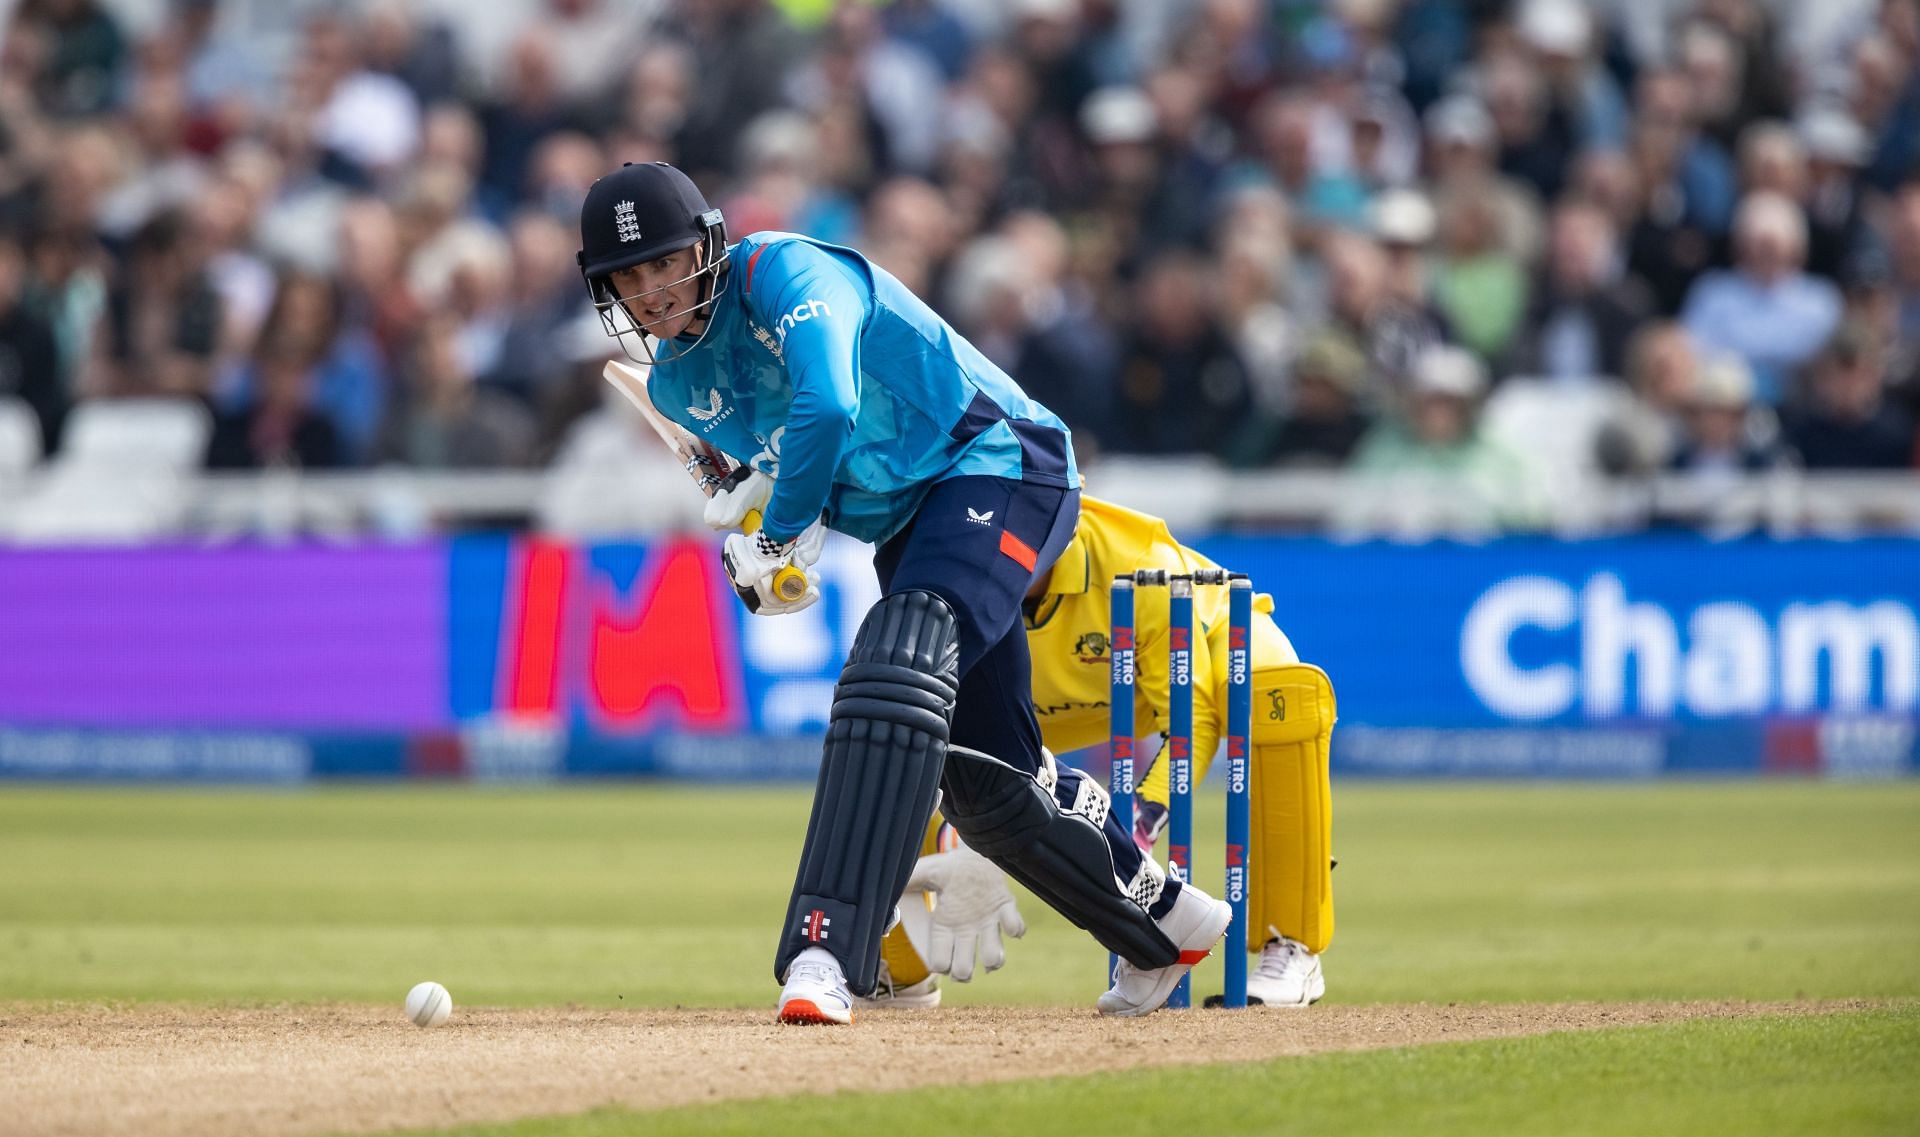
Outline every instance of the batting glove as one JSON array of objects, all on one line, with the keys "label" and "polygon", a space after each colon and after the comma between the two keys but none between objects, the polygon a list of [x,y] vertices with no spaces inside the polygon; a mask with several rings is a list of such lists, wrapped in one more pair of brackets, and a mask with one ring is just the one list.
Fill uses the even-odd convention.
[{"label": "batting glove", "polygon": [[925,961],[929,969],[965,983],[973,977],[976,957],[987,972],[999,969],[1007,961],[1001,933],[1020,938],[1027,928],[1000,870],[981,855],[962,844],[951,851],[923,856],[917,861],[906,889],[932,893],[938,898],[931,915],[931,927]]},{"label": "batting glove", "polygon": [[744,521],[749,512],[764,513],[774,487],[774,479],[756,470],[739,482],[726,481],[707,501],[703,511],[703,521],[709,528],[724,532],[745,530]]},{"label": "batting glove", "polygon": [[818,562],[822,554],[827,536],[827,529],[823,521],[816,520],[794,541],[793,560],[796,565],[810,567]]},{"label": "batting glove", "polygon": [[820,596],[819,576],[804,564],[794,563],[799,541],[777,542],[762,530],[753,534],[733,533],[726,536],[722,551],[723,565],[737,589],[753,591],[759,602],[753,612],[760,615],[777,615],[800,611],[817,602]]}]

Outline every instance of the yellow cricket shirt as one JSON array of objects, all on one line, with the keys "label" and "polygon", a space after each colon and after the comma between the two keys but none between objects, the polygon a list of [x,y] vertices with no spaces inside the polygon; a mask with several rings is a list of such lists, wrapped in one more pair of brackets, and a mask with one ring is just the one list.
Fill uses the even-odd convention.
[{"label": "yellow cricket shirt", "polygon": [[[1084,495],[1074,539],[1054,564],[1045,592],[1025,618],[1032,664],[1034,705],[1046,745],[1057,754],[1107,742],[1111,681],[1109,645],[1111,583],[1114,576],[1144,568],[1183,572],[1216,567],[1210,560],[1176,542],[1163,520]],[[1135,732],[1140,736],[1166,730],[1169,601],[1167,588],[1138,589],[1135,600],[1136,684]],[[1226,622],[1228,600],[1225,588],[1196,588],[1192,670],[1194,697],[1193,756],[1211,756],[1219,738],[1216,702],[1225,677],[1216,673],[1207,630]]]}]

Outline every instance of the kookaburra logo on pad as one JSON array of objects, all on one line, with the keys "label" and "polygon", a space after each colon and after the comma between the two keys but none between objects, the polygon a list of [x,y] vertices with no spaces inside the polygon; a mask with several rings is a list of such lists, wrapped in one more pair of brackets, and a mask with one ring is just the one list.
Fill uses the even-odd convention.
[{"label": "kookaburra logo on pad", "polygon": [[619,239],[623,243],[635,241],[642,237],[637,220],[635,203],[628,200],[617,203],[614,209],[614,218]]}]

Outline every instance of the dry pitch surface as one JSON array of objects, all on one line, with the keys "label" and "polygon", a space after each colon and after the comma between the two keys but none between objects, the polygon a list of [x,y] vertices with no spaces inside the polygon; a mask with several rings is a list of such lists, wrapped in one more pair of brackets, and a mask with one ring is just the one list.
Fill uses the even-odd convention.
[{"label": "dry pitch surface", "polygon": [[190,1007],[0,1006],[0,1134],[280,1135],[379,1131],[582,1111],[607,1104],[643,1109],[743,1098],[848,1090],[875,1091],[1175,1064],[1243,1060],[1762,1014],[1821,1013],[1876,1005],[1859,1000],[1787,1003],[1695,1002],[1622,1004],[1325,1006],[1302,1012],[1190,1012],[1117,1023],[1076,1008],[965,1008],[926,1014],[870,1014],[853,1029],[778,1028],[760,1011],[460,1010],[447,1026],[426,1032],[409,1025],[396,1008],[320,1005],[215,1010]]}]

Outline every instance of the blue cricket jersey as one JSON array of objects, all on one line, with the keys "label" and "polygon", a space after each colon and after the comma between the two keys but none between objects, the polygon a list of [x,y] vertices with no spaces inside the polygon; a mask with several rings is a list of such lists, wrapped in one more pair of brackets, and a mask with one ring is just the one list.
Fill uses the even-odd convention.
[{"label": "blue cricket jersey", "polygon": [[648,387],[660,412],[777,481],[763,523],[769,536],[782,541],[794,538],[824,512],[827,526],[865,541],[881,544],[907,524],[933,483],[957,476],[986,475],[1069,488],[1080,487],[1067,428],[890,274],[852,250],[788,233],[760,231],[735,244],[703,338],[682,337],[680,356],[654,365]]}]

